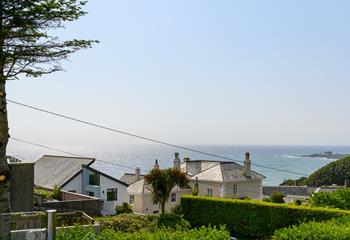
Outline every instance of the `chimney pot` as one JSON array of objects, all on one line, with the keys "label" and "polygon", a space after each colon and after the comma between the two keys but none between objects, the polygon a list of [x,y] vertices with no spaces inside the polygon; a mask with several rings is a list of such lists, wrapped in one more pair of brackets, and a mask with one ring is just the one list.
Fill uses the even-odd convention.
[{"label": "chimney pot", "polygon": [[174,168],[180,169],[181,161],[179,157],[179,153],[175,153],[175,159],[173,160]]},{"label": "chimney pot", "polygon": [[141,177],[141,172],[140,168],[137,167],[135,170],[135,175],[136,181],[139,181]]},{"label": "chimney pot", "polygon": [[159,169],[158,159],[156,159],[155,162],[154,169]]},{"label": "chimney pot", "polygon": [[251,166],[250,153],[248,152],[245,153],[245,158],[243,171],[243,175],[247,176],[245,177],[250,177]]}]

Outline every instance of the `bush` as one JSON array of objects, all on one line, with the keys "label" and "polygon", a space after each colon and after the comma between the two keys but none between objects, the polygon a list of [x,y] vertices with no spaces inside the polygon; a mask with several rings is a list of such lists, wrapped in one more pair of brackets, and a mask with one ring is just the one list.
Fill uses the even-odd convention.
[{"label": "bush", "polygon": [[285,203],[284,198],[285,197],[283,193],[279,192],[274,192],[270,197],[272,203]]},{"label": "bush", "polygon": [[116,215],[122,214],[125,213],[131,213],[133,212],[132,209],[131,205],[125,202],[123,202],[122,205],[116,206],[115,211],[116,211]]},{"label": "bush", "polygon": [[99,221],[101,224],[101,229],[111,229],[115,231],[130,232],[136,232],[142,230],[142,229],[146,231],[154,231],[156,224],[154,217],[148,216],[143,216],[132,214],[121,214],[112,217],[108,217],[99,219]]},{"label": "bush", "polygon": [[188,230],[190,227],[190,223],[184,219],[180,216],[175,214],[162,214],[158,216],[157,216],[156,220],[158,229],[159,228],[167,228],[183,230]]},{"label": "bush", "polygon": [[62,200],[62,193],[61,188],[56,185],[55,185],[53,190],[53,194],[52,195],[54,199],[58,200]]},{"label": "bush", "polygon": [[214,227],[213,228],[209,227],[208,228],[202,227],[198,229],[193,229],[186,231],[174,230],[176,231],[167,230],[163,229],[159,229],[156,231],[151,233],[142,231],[133,233],[118,233],[111,231],[103,231],[101,234],[99,239],[108,240],[168,240],[182,240],[180,239],[187,240],[226,240],[230,239],[230,233],[223,228],[218,229]]},{"label": "bush", "polygon": [[322,221],[346,215],[350,215],[350,211],[320,208],[313,208],[305,206],[300,206],[270,203],[254,200],[247,201],[234,199],[221,199],[189,196],[181,197],[181,205],[185,220],[189,221],[192,226],[207,226],[211,224],[216,226],[225,225],[232,234],[241,237],[251,239],[262,238],[272,236],[275,230],[297,224],[304,221]]},{"label": "bush", "polygon": [[342,209],[349,210],[350,208],[350,189],[343,188],[332,192],[325,192],[315,193],[310,197],[309,202],[312,206],[325,207],[329,207]]},{"label": "bush", "polygon": [[93,229],[85,229],[79,226],[77,226],[72,229],[65,232],[61,231],[58,235],[57,240],[79,240],[83,239],[96,240],[166,240],[208,240],[228,240],[230,236],[228,231],[223,227],[219,229],[214,227],[207,227],[209,228],[202,227],[198,229],[192,229],[187,231],[159,229],[153,232],[141,231],[131,233],[129,232],[116,232],[112,230],[106,229],[102,230],[100,235],[98,236],[94,233]]},{"label": "bush", "polygon": [[279,230],[276,231],[272,239],[275,240],[334,240],[346,240],[350,239],[350,217],[335,219],[333,220],[319,223],[315,222],[304,223],[298,226],[294,226],[292,227]]}]

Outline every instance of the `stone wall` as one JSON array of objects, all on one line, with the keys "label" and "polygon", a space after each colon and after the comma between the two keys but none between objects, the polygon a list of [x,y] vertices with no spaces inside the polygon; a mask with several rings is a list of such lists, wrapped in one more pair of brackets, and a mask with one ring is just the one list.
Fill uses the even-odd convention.
[{"label": "stone wall", "polygon": [[[46,229],[44,228],[40,228],[42,229],[33,229],[21,230],[17,230],[11,231],[11,237],[12,239],[21,240],[46,240]],[[57,235],[62,231],[66,231],[72,228],[73,227],[60,227],[56,228],[56,235]],[[100,225],[98,224],[93,225],[93,227],[96,234],[99,234],[100,230]],[[82,227],[88,228],[92,227],[90,225],[87,225]]]},{"label": "stone wall", "polygon": [[34,182],[34,163],[11,163],[11,182],[10,180],[11,186],[11,208],[12,212],[28,212],[33,211],[33,204]]},{"label": "stone wall", "polygon": [[285,195],[307,196],[309,196],[309,192],[308,187],[304,186],[263,186],[263,195],[266,196],[270,196],[275,192],[280,192],[284,194]]},{"label": "stone wall", "polygon": [[103,206],[103,201],[99,199],[88,199],[84,200],[74,200],[66,201],[48,202],[44,202],[42,206],[47,209],[55,209],[59,212],[81,211],[82,211],[86,213],[86,214],[96,216],[101,215],[101,213]]}]

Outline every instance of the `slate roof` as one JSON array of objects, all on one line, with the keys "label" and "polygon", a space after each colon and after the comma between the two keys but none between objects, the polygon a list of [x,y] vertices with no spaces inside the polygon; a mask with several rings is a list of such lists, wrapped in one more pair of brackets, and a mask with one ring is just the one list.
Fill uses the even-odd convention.
[{"label": "slate roof", "polygon": [[[262,175],[251,170],[249,174],[247,176],[242,173],[244,167],[234,162],[230,162],[220,161],[222,162],[217,162],[211,167],[208,168],[196,174],[191,176],[191,180],[195,180],[197,177],[199,181],[203,181],[224,182],[240,182],[244,181],[264,179],[265,177]],[[192,164],[189,162],[187,162],[187,165]]]},{"label": "slate roof", "polygon": [[[138,181],[137,180],[135,174],[131,173],[126,173],[119,179],[129,185],[134,183]],[[140,179],[143,179],[144,177],[144,175],[140,175]]]},{"label": "slate roof", "polygon": [[[256,180],[264,179],[264,176],[256,172],[251,170],[248,176],[243,175],[243,166],[240,165],[234,162],[223,161],[201,160],[190,160],[183,162],[180,166],[181,171],[186,172],[188,175],[191,181],[195,181],[197,177],[199,181],[220,182],[238,182]],[[127,190],[130,195],[142,194],[150,192],[145,184],[143,179],[130,185]]]},{"label": "slate roof", "polygon": [[34,184],[43,187],[52,188],[56,185],[61,186],[74,177],[82,170],[82,165],[88,165],[92,164],[95,160],[94,158],[83,158],[77,157],[59,156],[45,155],[35,162],[34,169]]}]

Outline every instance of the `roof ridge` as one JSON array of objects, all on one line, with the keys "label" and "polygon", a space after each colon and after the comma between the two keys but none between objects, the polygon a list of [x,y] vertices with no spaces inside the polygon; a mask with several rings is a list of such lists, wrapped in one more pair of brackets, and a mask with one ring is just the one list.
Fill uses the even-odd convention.
[{"label": "roof ridge", "polygon": [[40,158],[39,159],[43,158],[44,157],[50,157],[61,158],[65,158],[80,159],[84,159],[95,160],[97,159],[89,157],[85,157],[69,156],[64,156],[60,155],[62,156],[56,155],[45,155],[47,154],[44,155]]},{"label": "roof ridge", "polygon": [[198,173],[192,176],[193,177],[194,177],[199,174],[211,169],[212,168],[218,165],[221,165],[219,161],[218,163],[202,171],[201,171]]}]

